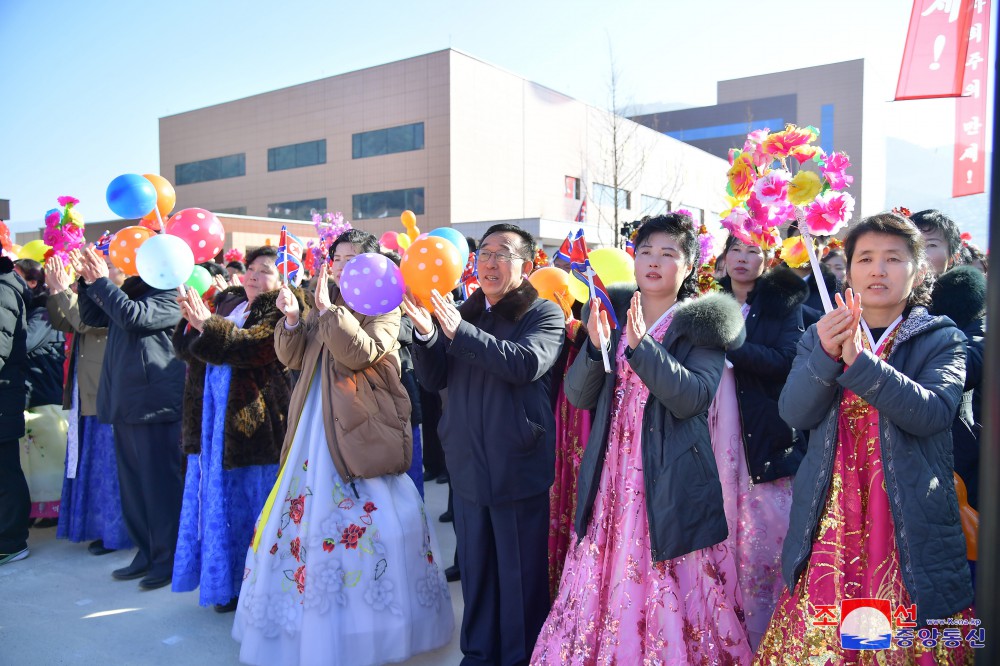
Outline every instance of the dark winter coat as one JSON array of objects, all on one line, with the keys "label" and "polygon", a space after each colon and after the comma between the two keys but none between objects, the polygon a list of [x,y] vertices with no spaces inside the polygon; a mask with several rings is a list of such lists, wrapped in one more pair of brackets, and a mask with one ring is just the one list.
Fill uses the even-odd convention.
[{"label": "dark winter coat", "polygon": [[[181,319],[173,333],[173,346],[178,358],[187,363],[187,376],[184,388],[182,438],[182,450],[189,455],[201,453],[203,405],[207,364],[231,366],[232,370],[225,417],[223,466],[227,469],[256,465],[277,464],[286,432],[286,424],[292,387],[287,368],[278,361],[274,346],[274,328],[283,315],[276,305],[278,290],[260,294],[250,307],[245,325],[241,328],[225,318],[240,304],[247,300],[245,288],[239,286],[228,288],[217,296],[215,301],[216,313],[205,322],[203,333],[189,327],[186,319]],[[304,295],[298,290],[294,290],[301,309],[304,305]]]},{"label": "dark winter coat", "polygon": [[24,435],[24,413],[27,395],[26,378],[28,367],[26,348],[27,332],[27,305],[31,297],[29,287],[13,269],[13,263],[6,257],[0,256],[0,441],[16,440]]},{"label": "dark winter coat", "polygon": [[899,557],[903,582],[918,613],[918,625],[926,625],[928,618],[945,618],[971,605],[973,595],[953,476],[951,425],[961,397],[965,374],[965,337],[948,318],[929,315],[923,307],[914,307],[899,329],[887,362],[863,350],[849,368],[829,357],[823,349],[814,325],[804,334],[779,404],[782,418],[793,427],[810,430],[808,450],[795,477],[789,529],[783,546],[782,563],[783,578],[791,590],[806,566],[829,491],[838,438],[838,413],[843,390],[849,389],[878,410],[881,457]]},{"label": "dark winter coat", "polygon": [[[745,331],[739,306],[729,294],[711,294],[679,304],[661,345],[647,334],[627,357],[627,362],[651,392],[642,417],[641,452],[652,561],[668,560],[722,542],[728,535],[721,485],[708,429],[707,412],[718,388],[724,367],[726,350],[741,345]],[[575,523],[576,533],[582,538],[586,533],[599,487],[608,441],[617,373],[605,373],[600,352],[589,341],[567,372],[565,391],[570,403],[583,410],[597,407],[578,476],[578,496]],[[616,351],[623,328],[612,329],[611,349]],[[619,323],[626,323],[627,302],[616,307]]]},{"label": "dark winter coat", "polygon": [[108,339],[98,392],[97,415],[100,421],[107,424],[148,424],[180,421],[185,371],[183,362],[176,358],[171,342],[171,333],[181,317],[176,291],[152,288],[137,277],[131,277],[119,288],[106,278],[99,278],[91,285],[78,281],[78,302],[83,323],[91,326],[109,328]]},{"label": "dark winter coat", "polygon": [[[762,483],[794,475],[806,449],[805,435],[787,425],[778,414],[778,400],[794,360],[796,347],[804,331],[801,307],[809,293],[806,283],[788,268],[778,267],[759,278],[747,299],[750,309],[745,321],[746,339],[743,345],[726,355],[733,365],[743,436],[743,441],[750,477],[753,483]],[[731,291],[729,277],[720,281],[726,291]]]},{"label": "dark winter coat", "polygon": [[554,480],[555,448],[555,417],[550,405],[551,370],[565,337],[563,312],[553,303],[539,298],[536,290],[527,280],[487,310],[484,293],[479,289],[460,306],[462,320],[452,341],[436,328],[430,340],[413,345],[414,361],[418,380],[427,392],[448,389],[448,402],[438,426],[454,493],[481,506],[505,503],[546,493]]},{"label": "dark winter coat", "polygon": [[[802,307],[803,322],[806,329],[817,322],[825,313],[819,288],[811,272],[804,280],[809,289],[809,295]],[[835,293],[839,291],[839,286],[836,276],[821,262],[820,267],[822,275],[832,302]]]},{"label": "dark winter coat", "polygon": [[63,405],[63,367],[65,359],[65,335],[51,325],[46,305],[48,294],[41,293],[33,296],[27,316],[27,335],[26,346],[28,358],[27,382],[28,386],[28,407],[34,407],[45,405]]},{"label": "dark winter coat", "polygon": [[982,428],[978,413],[978,395],[982,380],[985,330],[986,324],[986,278],[973,267],[961,266],[944,273],[935,283],[932,296],[933,301],[931,309],[934,314],[949,317],[967,337],[966,376],[962,401],[952,426],[955,470],[964,482],[968,493],[968,502],[971,507],[978,509],[979,453],[979,440]]}]

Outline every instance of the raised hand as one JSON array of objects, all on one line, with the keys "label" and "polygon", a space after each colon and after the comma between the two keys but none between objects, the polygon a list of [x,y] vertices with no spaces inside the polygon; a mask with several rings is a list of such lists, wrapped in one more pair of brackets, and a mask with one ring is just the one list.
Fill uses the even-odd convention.
[{"label": "raised hand", "polygon": [[605,342],[610,339],[611,329],[607,314],[601,309],[599,300],[595,298],[590,301],[590,314],[588,319],[587,328],[591,343],[598,349],[602,349],[602,344],[600,334],[603,333],[603,339]]},{"label": "raised hand", "polygon": [[627,315],[626,332],[627,343],[630,349],[634,350],[647,332],[642,311],[641,300],[641,293],[637,290],[633,295]]},{"label": "raised hand", "polygon": [[285,313],[286,320],[289,326],[294,326],[298,323],[300,316],[300,310],[298,302],[291,290],[288,286],[284,286],[279,289],[276,306],[279,310]]},{"label": "raised hand", "polygon": [[844,362],[849,366],[854,362],[863,348],[862,336],[864,333],[860,325],[862,312],[860,294],[855,294],[851,288],[846,291],[846,302],[837,293],[836,297],[838,306],[842,305],[849,308],[852,314],[851,333],[845,340],[842,346],[842,354]]},{"label": "raised hand", "polygon": [[432,290],[431,295],[431,301],[434,308],[433,316],[438,322],[445,336],[453,340],[457,331],[458,326],[461,322],[461,316],[458,310],[450,299],[444,297],[436,290]]},{"label": "raised hand", "polygon": [[[854,330],[857,326],[855,319],[856,313],[852,306],[854,302],[854,293],[850,289],[847,294],[851,304],[850,306],[838,293],[835,297],[837,305],[836,309],[824,315],[817,323],[817,333],[824,351],[834,359],[841,359],[843,355],[843,346],[846,340],[854,335]],[[858,309],[860,309],[860,299],[858,299]]]},{"label": "raised hand", "polygon": [[188,289],[183,304],[181,302],[182,314],[192,327],[200,332],[203,331],[205,322],[211,317],[211,313],[195,289]]},{"label": "raised hand", "polygon": [[316,307],[321,314],[326,310],[332,306],[329,294],[328,277],[328,269],[325,261],[321,266],[316,282],[314,297]]},{"label": "raised hand", "polygon": [[63,262],[59,256],[53,255],[46,261],[45,266],[46,284],[50,294],[55,294],[60,293],[68,289],[71,283],[71,278],[69,274],[66,270]]},{"label": "raised hand", "polygon": [[416,331],[422,335],[429,335],[433,330],[434,326],[432,317],[427,308],[420,304],[409,289],[406,290],[402,304],[403,309],[405,313],[411,320]]}]

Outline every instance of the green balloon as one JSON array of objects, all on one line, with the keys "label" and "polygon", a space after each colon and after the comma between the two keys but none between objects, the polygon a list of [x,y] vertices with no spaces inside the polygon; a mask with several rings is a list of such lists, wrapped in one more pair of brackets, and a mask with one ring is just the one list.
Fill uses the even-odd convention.
[{"label": "green balloon", "polygon": [[193,289],[201,296],[211,287],[212,281],[211,275],[207,269],[199,265],[195,265],[191,275],[188,279],[185,284],[189,287]]}]

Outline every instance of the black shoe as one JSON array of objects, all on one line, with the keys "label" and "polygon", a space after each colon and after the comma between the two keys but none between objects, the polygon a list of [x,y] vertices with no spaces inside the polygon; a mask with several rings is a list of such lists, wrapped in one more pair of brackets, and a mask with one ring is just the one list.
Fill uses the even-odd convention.
[{"label": "black shoe", "polygon": [[435,480],[441,475],[441,471],[429,472],[425,471],[423,479],[425,483],[428,483]]},{"label": "black shoe", "polygon": [[439,484],[445,484],[450,482],[450,477],[447,473],[443,473],[437,477],[436,482]]},{"label": "black shoe", "polygon": [[449,510],[445,512],[439,516],[439,522],[446,523],[453,522],[454,519],[453,512]]},{"label": "black shoe", "polygon": [[115,551],[115,549],[109,549],[104,546],[103,540],[98,540],[91,542],[88,546],[88,552],[96,556],[104,555]]},{"label": "black shoe", "polygon": [[148,575],[139,582],[140,589],[147,590],[152,590],[164,587],[170,584],[172,580],[172,575],[168,573],[169,574],[152,574]]},{"label": "black shoe", "polygon": [[447,582],[453,582],[461,580],[460,570],[458,565],[453,565],[445,569],[445,574]]},{"label": "black shoe", "polygon": [[234,612],[236,610],[238,603],[238,597],[233,597],[228,603],[224,604],[214,604],[214,611],[221,614],[224,613]]},{"label": "black shoe", "polygon": [[149,564],[143,561],[141,555],[138,553],[129,566],[112,571],[112,577],[118,580],[131,580],[145,576],[148,572],[150,568]]},{"label": "black shoe", "polygon": [[41,518],[34,523],[33,527],[40,528],[49,528],[57,526],[58,522],[58,518]]}]

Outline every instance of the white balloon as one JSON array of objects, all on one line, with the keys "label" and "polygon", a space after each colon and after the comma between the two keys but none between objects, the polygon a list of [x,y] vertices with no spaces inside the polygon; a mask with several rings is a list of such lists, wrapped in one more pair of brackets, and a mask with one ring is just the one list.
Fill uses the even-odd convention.
[{"label": "white balloon", "polygon": [[192,273],[195,264],[192,250],[182,238],[167,234],[158,234],[145,241],[136,251],[136,268],[140,277],[152,287],[166,290],[173,289],[185,283]]}]

